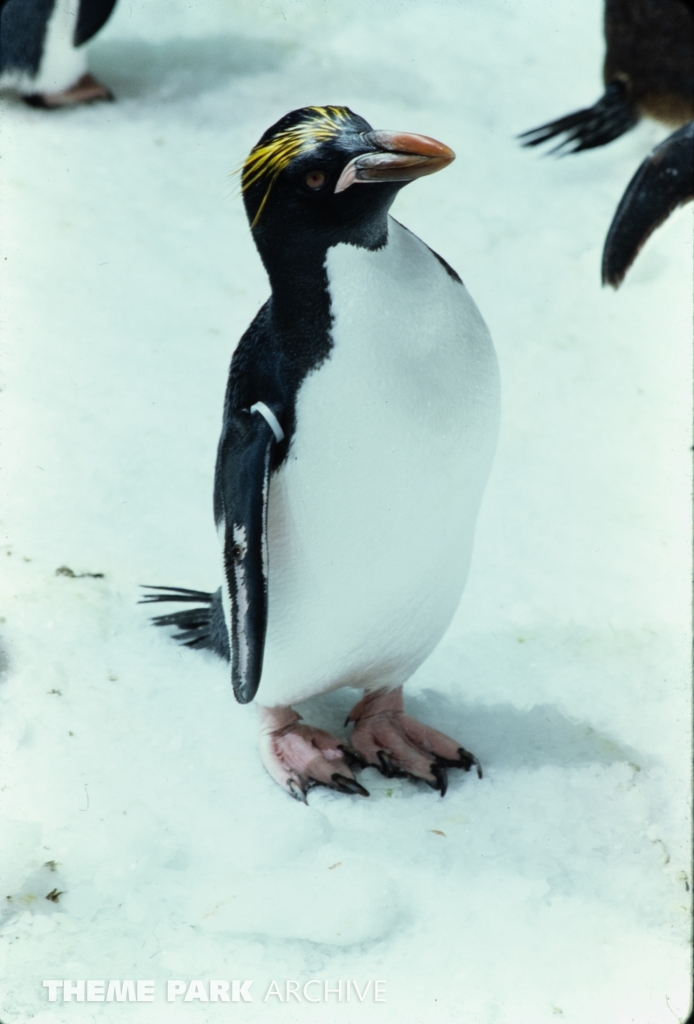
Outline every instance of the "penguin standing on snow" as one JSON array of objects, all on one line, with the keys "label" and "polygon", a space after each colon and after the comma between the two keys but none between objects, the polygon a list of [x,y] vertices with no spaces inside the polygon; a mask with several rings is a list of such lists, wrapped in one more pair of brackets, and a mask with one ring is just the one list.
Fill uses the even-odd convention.
[{"label": "penguin standing on snow", "polygon": [[[212,649],[229,660],[236,699],[259,704],[262,760],[273,778],[300,800],[314,784],[368,796],[353,774],[354,767],[372,765],[388,776],[410,776],[446,793],[446,768],[480,766],[458,742],[404,714],[402,686],[440,641],[457,607],[469,569],[475,523],[496,443],[499,396],[497,364],[488,329],[458,275],[421,240],[389,216],[389,208],[404,184],[445,167],[455,158],[449,147],[423,136],[374,129],[346,107],[305,107],[289,113],[263,135],[243,166],[242,190],[253,237],[270,280],[272,294],[240,341],[231,362],[216,467],[214,509],[223,549],[224,586],[215,595],[163,587],[145,599],[202,602],[204,607],[157,617],[156,624],[178,626],[182,643]],[[293,705],[345,685],[365,691],[347,718],[353,726],[349,744],[303,722]]]},{"label": "penguin standing on snow", "polygon": [[88,72],[84,44],[100,30],[113,10],[116,0],[5,0],[0,6],[0,86],[17,90],[26,102],[37,107],[54,108],[101,100],[113,100],[111,92]]}]

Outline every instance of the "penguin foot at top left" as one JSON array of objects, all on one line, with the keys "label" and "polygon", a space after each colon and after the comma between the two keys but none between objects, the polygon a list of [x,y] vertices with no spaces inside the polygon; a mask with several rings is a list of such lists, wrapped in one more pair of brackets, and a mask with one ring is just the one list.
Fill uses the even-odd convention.
[{"label": "penguin foot at top left", "polygon": [[290,707],[261,708],[260,754],[263,762],[270,775],[297,800],[306,803],[306,793],[315,786],[325,786],[343,793],[369,796],[369,792],[358,782],[351,769],[365,766],[357,753],[326,731],[310,726],[301,724],[301,716]]},{"label": "penguin foot at top left", "polygon": [[25,103],[31,106],[44,109],[55,109],[70,106],[101,101],[112,102],[114,98],[113,93],[90,73],[84,73],[74,84],[63,90],[56,92],[33,93],[22,97]]}]

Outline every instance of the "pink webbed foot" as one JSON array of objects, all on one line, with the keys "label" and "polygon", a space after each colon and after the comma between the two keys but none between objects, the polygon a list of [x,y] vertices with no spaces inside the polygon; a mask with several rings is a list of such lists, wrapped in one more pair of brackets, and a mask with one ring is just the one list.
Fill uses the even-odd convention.
[{"label": "pink webbed foot", "polygon": [[378,768],[386,777],[406,776],[425,781],[444,796],[448,787],[446,768],[456,767],[468,772],[474,765],[479,778],[483,777],[481,767],[476,757],[459,745],[456,741],[404,714],[402,688],[390,691],[380,691],[366,695],[350,712],[347,721],[356,723],[350,738],[352,746],[367,764]]},{"label": "pink webbed foot", "polygon": [[53,109],[98,101],[113,101],[114,97],[110,90],[89,73],[85,73],[73,85],[57,93],[36,93],[23,96],[24,102],[31,106],[47,109]]},{"label": "pink webbed foot", "polygon": [[261,708],[260,713],[261,724],[260,743],[261,759],[272,778],[281,786],[288,789],[292,796],[305,803],[308,790],[315,786],[325,786],[345,793],[369,796],[368,791],[355,779],[352,768],[365,766],[361,757],[352,749],[324,730],[301,724],[301,716],[290,707]]}]

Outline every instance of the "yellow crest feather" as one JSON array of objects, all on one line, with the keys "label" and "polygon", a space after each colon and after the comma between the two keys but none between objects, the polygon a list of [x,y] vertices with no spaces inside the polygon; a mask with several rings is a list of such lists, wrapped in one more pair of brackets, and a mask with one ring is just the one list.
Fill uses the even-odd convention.
[{"label": "yellow crest feather", "polygon": [[306,120],[281,131],[266,141],[257,145],[251,152],[243,166],[241,178],[241,189],[243,193],[262,178],[268,178],[268,186],[250,228],[256,226],[274,183],[280,174],[300,153],[308,151],[338,134],[343,122],[349,119],[349,112],[346,108],[334,106],[305,108],[312,113]]}]

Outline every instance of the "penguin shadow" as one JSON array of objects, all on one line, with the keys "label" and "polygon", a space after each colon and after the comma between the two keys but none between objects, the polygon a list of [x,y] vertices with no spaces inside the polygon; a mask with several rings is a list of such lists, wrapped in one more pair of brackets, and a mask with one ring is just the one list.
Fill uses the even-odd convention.
[{"label": "penguin shadow", "polygon": [[618,743],[607,734],[599,731],[586,722],[566,715],[553,704],[539,704],[527,709],[520,709],[508,704],[498,704],[485,706],[465,705],[433,691],[425,691],[409,700],[410,713],[431,725],[460,739],[464,746],[473,751],[487,769],[539,769],[546,766],[570,768],[580,765],[594,764],[606,767],[615,763],[629,763],[639,770],[647,763],[644,755],[631,746]]},{"label": "penguin shadow", "polygon": [[259,74],[277,69],[285,60],[290,46],[271,41],[264,41],[228,34],[195,38],[174,38],[159,42],[140,40],[107,40],[95,43],[90,49],[90,69],[100,81],[107,82],[117,99],[152,98],[162,101],[177,101],[214,90],[236,77]]},{"label": "penguin shadow", "polygon": [[[549,765],[568,768],[591,764],[607,767],[615,763],[628,763],[638,770],[650,763],[643,754],[630,746],[618,743],[608,735],[597,730],[584,721],[569,717],[552,704],[543,704],[524,710],[508,704],[472,705],[452,700],[432,689],[413,694],[404,693],[406,713],[456,739],[477,756],[487,774],[500,770],[536,770]],[[307,722],[342,736],[349,735],[344,723],[349,710],[361,696],[360,691],[344,689],[309,700],[299,709]],[[456,773],[451,772],[449,776],[452,783]]]}]

